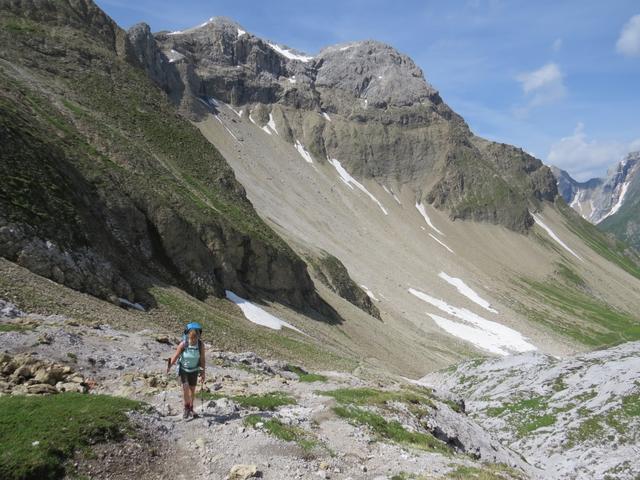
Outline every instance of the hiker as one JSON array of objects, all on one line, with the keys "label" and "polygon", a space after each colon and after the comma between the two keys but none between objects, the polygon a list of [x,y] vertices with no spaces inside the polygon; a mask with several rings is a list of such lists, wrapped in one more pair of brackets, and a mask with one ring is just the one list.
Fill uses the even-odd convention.
[{"label": "hiker", "polygon": [[190,417],[196,418],[193,408],[198,377],[199,372],[203,384],[205,379],[205,351],[204,344],[201,339],[202,327],[198,322],[192,322],[187,325],[184,332],[183,339],[178,345],[175,354],[168,360],[167,371],[167,375],[174,363],[178,362],[178,374],[183,388],[184,404],[184,409],[183,418],[186,419]]}]

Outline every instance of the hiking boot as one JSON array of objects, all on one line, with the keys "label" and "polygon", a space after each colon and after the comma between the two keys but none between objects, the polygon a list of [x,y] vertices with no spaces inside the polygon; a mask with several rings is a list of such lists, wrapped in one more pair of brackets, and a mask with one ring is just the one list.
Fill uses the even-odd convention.
[{"label": "hiking boot", "polygon": [[190,414],[193,419],[194,417],[194,419],[199,417],[199,416],[196,412],[195,413],[193,409],[191,409]]},{"label": "hiking boot", "polygon": [[190,414],[190,411],[186,406],[183,413],[183,419],[188,419]]}]

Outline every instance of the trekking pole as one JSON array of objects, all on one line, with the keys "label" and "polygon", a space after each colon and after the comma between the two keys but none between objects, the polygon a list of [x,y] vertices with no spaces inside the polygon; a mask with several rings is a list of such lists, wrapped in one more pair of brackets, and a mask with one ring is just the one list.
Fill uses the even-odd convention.
[{"label": "trekking pole", "polygon": [[201,391],[201,413],[205,412],[204,411],[204,390],[205,378],[203,374],[202,378],[201,385],[200,393]]}]

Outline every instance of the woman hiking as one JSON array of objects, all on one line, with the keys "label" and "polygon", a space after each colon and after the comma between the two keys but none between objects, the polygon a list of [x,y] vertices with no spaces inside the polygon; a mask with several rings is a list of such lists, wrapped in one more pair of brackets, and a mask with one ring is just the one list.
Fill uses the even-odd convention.
[{"label": "woman hiking", "polygon": [[178,374],[183,388],[184,404],[184,409],[183,418],[185,419],[197,417],[193,409],[196,387],[199,374],[203,383],[205,378],[205,349],[204,344],[201,339],[202,329],[201,325],[195,321],[187,325],[184,332],[183,339],[178,345],[175,353],[169,360],[167,367],[167,375],[174,363],[178,362]]}]

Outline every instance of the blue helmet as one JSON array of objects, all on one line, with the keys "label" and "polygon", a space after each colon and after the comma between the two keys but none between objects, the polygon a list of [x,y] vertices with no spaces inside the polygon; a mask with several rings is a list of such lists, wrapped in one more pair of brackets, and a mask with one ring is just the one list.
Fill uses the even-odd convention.
[{"label": "blue helmet", "polygon": [[191,330],[196,330],[199,332],[197,333],[202,333],[203,328],[202,327],[198,322],[191,322],[186,326],[185,330],[185,334],[189,332]]}]

